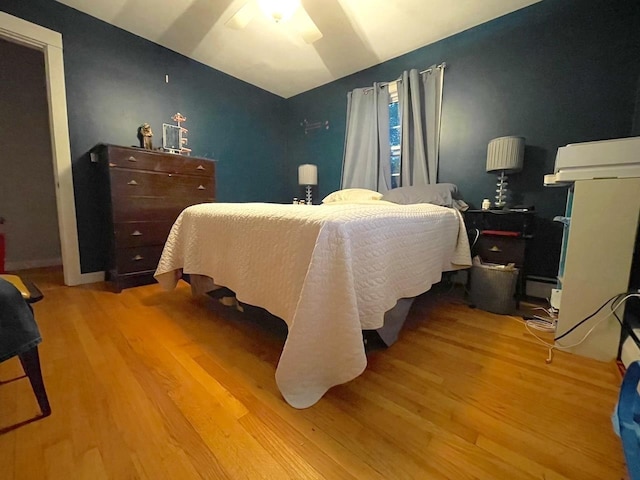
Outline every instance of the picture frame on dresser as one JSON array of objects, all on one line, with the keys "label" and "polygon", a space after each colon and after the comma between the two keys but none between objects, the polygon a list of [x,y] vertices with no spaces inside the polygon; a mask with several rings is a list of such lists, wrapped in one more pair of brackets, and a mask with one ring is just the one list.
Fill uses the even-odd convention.
[{"label": "picture frame on dresser", "polygon": [[105,264],[106,279],[112,283],[118,292],[123,289],[155,282],[153,276],[171,227],[180,213],[189,206],[200,203],[216,202],[215,160],[198,157],[177,155],[171,153],[105,144],[99,144],[92,149],[90,156],[99,173],[103,186],[99,199],[105,230],[109,236]]},{"label": "picture frame on dresser", "polygon": [[163,126],[163,150],[170,153],[179,154],[182,147],[182,137],[181,139],[182,128],[176,125],[172,125],[164,123]]}]

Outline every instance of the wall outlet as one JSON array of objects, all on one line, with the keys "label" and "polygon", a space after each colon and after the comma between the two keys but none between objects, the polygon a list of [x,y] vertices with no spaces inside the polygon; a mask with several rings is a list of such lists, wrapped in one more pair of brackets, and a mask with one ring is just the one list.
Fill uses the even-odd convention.
[{"label": "wall outlet", "polygon": [[562,289],[553,289],[551,290],[550,305],[555,309],[560,310],[561,298]]}]

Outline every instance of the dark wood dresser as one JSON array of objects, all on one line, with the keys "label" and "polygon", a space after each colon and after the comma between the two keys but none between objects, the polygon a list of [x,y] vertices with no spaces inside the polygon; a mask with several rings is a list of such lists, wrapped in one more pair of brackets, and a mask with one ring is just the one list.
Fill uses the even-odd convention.
[{"label": "dark wood dresser", "polygon": [[215,164],[213,160],[119,146],[101,144],[91,149],[91,159],[101,171],[104,188],[102,195],[103,210],[110,238],[106,266],[107,280],[114,282],[117,290],[154,282],[153,276],[172,225],[182,210],[190,205],[215,201]]}]

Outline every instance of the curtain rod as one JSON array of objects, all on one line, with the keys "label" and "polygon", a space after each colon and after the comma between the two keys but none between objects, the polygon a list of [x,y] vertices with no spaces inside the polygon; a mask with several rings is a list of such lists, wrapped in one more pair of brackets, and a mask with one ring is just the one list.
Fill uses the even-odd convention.
[{"label": "curtain rod", "polygon": [[[379,87],[380,86],[385,86],[390,84],[401,80],[401,76],[395,80],[387,82],[378,82]],[[444,62],[439,65],[438,64],[435,68],[444,70],[447,67],[446,62]],[[428,68],[419,72],[420,75],[431,72],[433,68]],[[373,87],[365,87],[363,90],[365,94],[373,90]]]},{"label": "curtain rod", "polygon": [[[444,62],[439,65],[438,65],[434,68],[444,69],[446,66],[446,62]],[[426,69],[421,71],[418,73],[421,74],[427,73],[432,71],[431,67]]]}]

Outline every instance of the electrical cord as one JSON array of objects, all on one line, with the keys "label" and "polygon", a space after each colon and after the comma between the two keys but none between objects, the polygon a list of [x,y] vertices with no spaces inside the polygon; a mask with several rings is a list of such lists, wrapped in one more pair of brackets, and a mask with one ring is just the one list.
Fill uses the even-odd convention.
[{"label": "electrical cord", "polygon": [[541,310],[545,312],[548,316],[554,319],[555,319],[557,311],[557,310],[552,307],[549,308],[549,309],[542,307],[537,307],[532,310]]},{"label": "electrical cord", "polygon": [[593,331],[600,324],[607,319],[615,314],[615,310],[621,306],[628,298],[635,297],[640,297],[640,294],[628,294],[621,300],[618,303],[615,307],[612,304],[612,310],[608,314],[593,325],[587,332],[580,341],[574,344],[570,345],[555,345],[554,344],[555,348],[563,349],[572,348],[579,345],[583,343],[586,339]]},{"label": "electrical cord", "polygon": [[473,248],[477,242],[479,238],[480,234],[480,230],[477,228],[475,228],[476,234],[475,238],[472,243],[470,247],[470,249],[474,249]]},{"label": "electrical cord", "polygon": [[[615,311],[614,315],[617,320],[620,324],[622,329],[626,331],[629,336],[638,344],[640,344],[640,340],[634,331],[634,329],[627,323],[620,319],[620,318]],[[613,309],[613,304],[612,307]]]},{"label": "electrical cord", "polygon": [[[567,345],[551,344],[537,336],[529,326],[527,321],[525,321],[525,326],[531,335],[533,335],[536,340],[548,348],[548,356],[546,360],[547,365],[551,363],[553,359],[553,349],[563,350],[573,348],[582,344],[597,327],[605,320],[614,315],[615,315],[619,322],[621,320],[617,317],[616,310],[631,297],[640,297],[640,293],[622,293],[614,296],[607,300],[603,305],[590,315],[582,320],[568,331],[558,337],[554,338],[556,342],[570,333],[595,315],[610,302],[613,300],[611,307],[611,311],[604,317],[596,322],[579,341],[571,345]],[[625,297],[621,299],[620,297]]]},{"label": "electrical cord", "polygon": [[533,319],[535,320],[529,320],[525,321],[525,325],[534,329],[545,332],[553,333],[556,329],[555,324],[545,320]]},{"label": "electrical cord", "polygon": [[[583,319],[575,325],[570,329],[558,337],[554,338],[554,341],[558,341],[569,334],[584,323],[593,317],[603,309],[610,302],[614,301],[621,297],[625,295],[625,293],[614,295],[614,296],[610,298],[604,303],[595,311],[591,314]],[[613,307],[612,310],[616,310]]]},{"label": "electrical cord", "polygon": [[[556,329],[556,320],[553,315],[549,314],[550,319],[537,315],[530,316],[524,315],[522,317],[526,326],[540,331],[554,333]],[[535,309],[541,309],[547,311],[546,309],[539,307]]]}]

